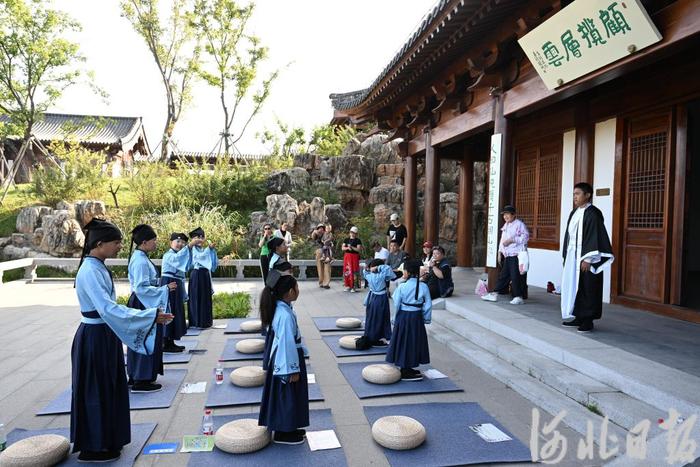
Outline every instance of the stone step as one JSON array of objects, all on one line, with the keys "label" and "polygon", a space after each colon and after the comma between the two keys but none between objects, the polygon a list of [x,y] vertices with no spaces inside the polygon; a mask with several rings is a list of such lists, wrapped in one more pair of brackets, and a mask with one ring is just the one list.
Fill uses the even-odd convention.
[{"label": "stone step", "polygon": [[[516,344],[533,352],[519,365],[524,366],[528,360],[535,359],[537,355],[556,362],[596,381],[660,410],[665,413],[672,407],[685,415],[700,413],[700,378],[609,345],[604,344],[562,327],[556,327],[490,303],[461,298],[457,300],[451,299],[446,300],[446,309],[453,317],[462,318],[505,339],[501,345]],[[509,349],[505,348],[497,354],[503,357]]]},{"label": "stone step", "polygon": [[643,419],[653,420],[651,435],[657,434],[658,430],[655,421],[665,416],[664,412],[643,402],[626,395],[607,385],[552,360],[452,313],[448,311],[437,310],[433,311],[433,322],[449,330],[461,340],[477,346],[482,350],[502,360],[504,364],[509,364],[536,383],[541,383],[579,404],[585,409],[608,417],[614,423],[628,431]]}]

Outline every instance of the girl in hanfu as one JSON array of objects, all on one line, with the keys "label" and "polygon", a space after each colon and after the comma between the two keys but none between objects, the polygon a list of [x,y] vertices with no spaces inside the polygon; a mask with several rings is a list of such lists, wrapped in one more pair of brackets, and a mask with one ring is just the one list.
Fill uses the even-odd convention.
[{"label": "girl in hanfu", "polygon": [[[129,256],[128,276],[132,292],[126,305],[131,308],[140,309],[159,307],[164,309],[168,307],[169,293],[177,289],[177,283],[173,282],[159,287],[160,280],[156,268],[147,255],[158,247],[156,233],[150,225],[140,224],[132,230],[132,245],[136,243],[136,249]],[[162,386],[155,382],[159,374],[163,376],[163,340],[164,326],[158,325],[156,329],[156,347],[152,355],[144,355],[130,349],[127,352],[127,373],[132,384],[131,391],[135,393],[152,392],[161,390]]]},{"label": "girl in hanfu", "polygon": [[85,240],[81,261],[75,282],[75,286],[82,317],[73,341],[71,354],[72,366],[72,394],[70,436],[74,452],[80,452],[78,459],[84,462],[107,462],[119,459],[122,447],[130,443],[130,406],[122,343],[126,344],[130,350],[146,355],[153,354],[156,346],[156,327],[171,320],[172,316],[155,307],[139,310],[116,304],[115,290],[111,272],[105,265],[105,260],[116,256],[122,247],[122,234],[115,225],[100,219],[94,219],[85,226]]},{"label": "girl in hanfu", "polygon": [[378,258],[371,261],[366,269],[363,270],[363,275],[369,286],[369,293],[366,297],[364,303],[366,310],[365,327],[364,336],[372,346],[383,347],[387,346],[388,342],[391,338],[391,328],[389,299],[387,287],[388,282],[395,279],[396,276],[390,266],[384,264],[384,260]]},{"label": "girl in hanfu", "polygon": [[185,286],[185,278],[191,259],[191,252],[187,243],[188,239],[187,235],[175,232],[170,235],[170,249],[164,253],[161,266],[161,285],[167,285],[173,282],[177,285],[176,289],[170,291],[169,300],[170,311],[174,317],[173,322],[165,327],[163,352],[172,353],[182,352],[185,347],[177,345],[174,341],[179,339],[186,334],[187,330],[185,311],[185,304],[188,298]]},{"label": "girl in hanfu", "polygon": [[419,280],[421,263],[419,260],[407,260],[404,266],[404,276],[405,282],[399,285],[393,293],[393,297],[396,311],[394,327],[389,347],[387,351],[386,361],[394,364],[401,369],[401,380],[406,381],[417,381],[423,378],[421,372],[415,369],[421,364],[430,363],[427,333],[424,325],[431,323],[432,303],[428,286]]},{"label": "girl in hanfu", "polygon": [[192,240],[189,287],[188,319],[190,327],[203,328],[210,328],[213,324],[212,297],[213,293],[211,275],[216,269],[218,265],[218,260],[214,242],[209,242],[209,246],[204,247],[205,233],[201,227],[192,231],[189,235]]},{"label": "girl in hanfu", "polygon": [[286,260],[288,248],[283,238],[278,237],[274,237],[268,242],[269,256],[269,262],[268,271],[269,271],[275,268],[275,265]]},{"label": "girl in hanfu", "polygon": [[267,370],[259,414],[259,425],[273,432],[273,442],[284,444],[303,444],[306,432],[301,428],[309,425],[308,385],[303,346],[295,312],[291,304],[299,297],[299,291],[296,279],[291,275],[282,275],[276,270],[270,270],[267,283],[261,295],[260,314],[263,326],[268,328],[268,336],[272,342],[269,359],[263,363]]}]

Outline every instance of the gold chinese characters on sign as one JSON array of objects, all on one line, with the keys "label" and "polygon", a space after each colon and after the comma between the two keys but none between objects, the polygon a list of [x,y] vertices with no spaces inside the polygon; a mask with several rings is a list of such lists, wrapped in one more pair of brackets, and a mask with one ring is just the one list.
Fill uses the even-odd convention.
[{"label": "gold chinese characters on sign", "polygon": [[520,45],[548,88],[553,89],[658,42],[662,37],[645,10],[638,0],[576,0],[519,40]]}]

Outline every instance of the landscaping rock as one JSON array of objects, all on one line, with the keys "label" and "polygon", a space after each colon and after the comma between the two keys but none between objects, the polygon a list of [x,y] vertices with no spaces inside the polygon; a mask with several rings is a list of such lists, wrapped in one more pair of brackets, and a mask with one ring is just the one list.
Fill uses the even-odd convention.
[{"label": "landscaping rock", "polygon": [[354,137],[349,140],[346,146],[342,151],[341,155],[344,156],[358,154],[361,148],[362,144],[358,137]]},{"label": "landscaping rock", "polygon": [[[70,257],[80,253],[82,249],[84,241],[84,235],[80,225],[76,219],[73,219],[68,211],[64,210],[55,212],[50,216],[45,216],[42,226],[44,230],[44,235],[40,246],[40,250],[53,256],[66,257]],[[46,218],[50,218],[47,222]]]},{"label": "landscaping rock", "polygon": [[303,200],[299,205],[298,211],[299,212],[295,220],[294,227],[292,232],[298,236],[307,237],[315,226],[326,221],[325,208],[325,201],[319,197],[314,197],[310,204]]},{"label": "landscaping rock", "polygon": [[293,163],[294,167],[299,167],[304,169],[308,172],[316,171],[320,169],[320,165],[322,161],[322,157],[318,155],[314,154],[298,154],[294,156]]},{"label": "landscaping rock", "polygon": [[33,247],[38,249],[40,246],[42,242],[44,235],[44,229],[40,227],[36,229],[35,230],[32,235],[31,243]]},{"label": "landscaping rock", "polygon": [[11,243],[11,237],[0,237],[0,248],[4,248],[6,246]]},{"label": "landscaping rock", "polygon": [[403,204],[381,204],[375,204],[373,212],[374,216],[374,224],[380,232],[384,231],[388,228],[390,221],[390,216],[395,213],[399,215],[400,219],[402,219],[403,213]]},{"label": "landscaping rock", "polygon": [[25,243],[25,238],[23,233],[13,233],[11,236],[11,244],[17,247],[23,247]]},{"label": "landscaping rock", "polygon": [[271,222],[277,227],[283,222],[287,222],[290,230],[294,231],[295,220],[299,212],[298,204],[296,200],[287,194],[286,193],[281,195],[277,194],[270,195],[266,197],[267,207],[267,215]]},{"label": "landscaping rock", "polygon": [[331,158],[330,160],[333,173],[332,183],[335,188],[342,189],[355,190],[365,192],[369,192],[373,185],[374,179],[374,162],[370,159],[363,156],[355,155],[343,156]]},{"label": "landscaping rock", "polygon": [[[60,201],[56,206],[56,210],[59,211],[68,211],[72,217],[75,217],[75,208],[73,204],[66,201]],[[48,213],[46,214],[50,214],[52,213]]]},{"label": "landscaping rock", "polygon": [[348,223],[348,219],[347,214],[340,204],[331,204],[325,206],[325,211],[326,223],[331,225],[333,232],[340,232],[344,231],[347,227]]},{"label": "landscaping rock", "polygon": [[329,181],[332,180],[333,176],[333,169],[330,160],[323,160],[320,164],[320,179]]},{"label": "landscaping rock", "polygon": [[364,192],[359,190],[345,189],[342,188],[337,190],[340,199],[340,203],[346,211],[356,213],[363,211],[368,203],[368,195]]},{"label": "landscaping rock", "polygon": [[458,193],[442,193],[440,196],[439,233],[440,243],[445,248],[444,242],[456,242],[457,238]]},{"label": "landscaping rock", "polygon": [[381,203],[386,204],[403,204],[404,188],[402,185],[382,185],[371,189],[369,193],[369,202],[376,205]]},{"label": "landscaping rock", "polygon": [[104,202],[91,200],[76,201],[74,208],[75,218],[79,223],[82,228],[94,218],[104,219],[106,216],[106,208]]},{"label": "landscaping rock", "polygon": [[32,233],[37,226],[38,226],[40,221],[39,208],[34,206],[26,207],[21,209],[17,217],[16,222],[16,228],[17,232],[24,234],[25,233]]},{"label": "landscaping rock", "polygon": [[305,188],[309,186],[311,182],[309,173],[303,167],[293,167],[293,168],[277,171],[269,175],[266,184],[267,189],[269,193],[278,194],[286,193]]},{"label": "landscaping rock", "polygon": [[2,250],[2,254],[1,256],[3,260],[8,261],[25,258],[29,256],[32,250],[28,247],[18,247],[14,245],[10,244],[5,246]]}]

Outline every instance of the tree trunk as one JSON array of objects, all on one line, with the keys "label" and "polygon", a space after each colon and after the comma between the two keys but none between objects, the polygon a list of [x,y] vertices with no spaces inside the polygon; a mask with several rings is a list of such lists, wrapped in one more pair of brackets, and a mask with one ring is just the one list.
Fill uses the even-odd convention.
[{"label": "tree trunk", "polygon": [[175,120],[173,115],[169,112],[166,120],[166,124],[163,133],[161,145],[161,151],[160,160],[163,162],[167,162],[169,156],[168,152],[169,148],[169,143],[172,137]]}]

